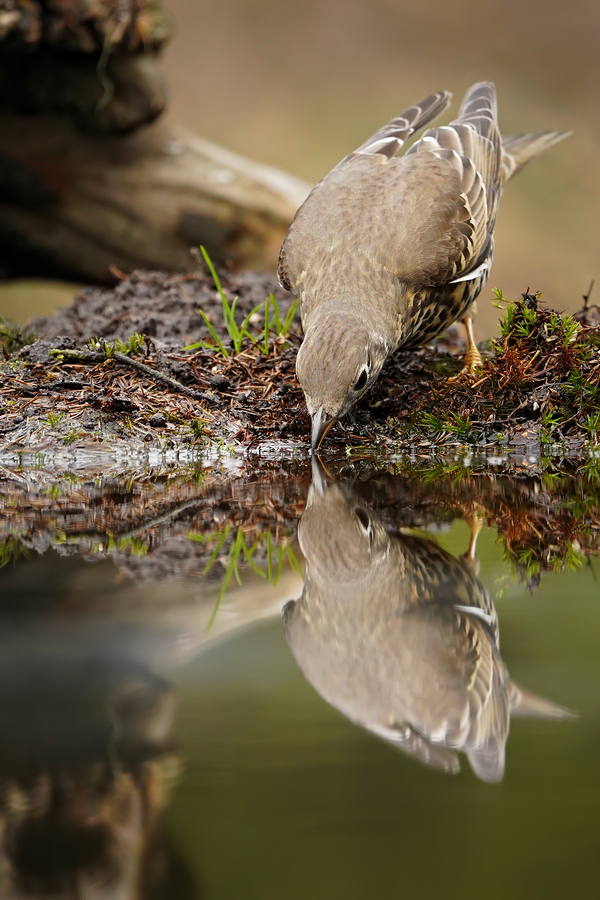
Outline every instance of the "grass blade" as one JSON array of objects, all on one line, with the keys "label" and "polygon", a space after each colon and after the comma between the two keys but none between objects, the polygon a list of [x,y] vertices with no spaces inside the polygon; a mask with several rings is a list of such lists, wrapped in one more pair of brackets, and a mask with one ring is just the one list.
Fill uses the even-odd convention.
[{"label": "grass blade", "polygon": [[264,334],[264,342],[263,351],[264,355],[268,355],[269,349],[269,313],[270,297],[267,297],[265,304],[265,311]]},{"label": "grass blade", "polygon": [[[203,310],[199,309],[198,311],[202,317],[211,335],[215,341],[218,348],[224,357],[228,358],[229,354],[225,347],[218,336],[214,328],[210,322],[207,316]],[[192,346],[184,349],[193,349],[193,344]]]},{"label": "grass blade", "polygon": [[283,329],[282,334],[286,336],[289,332],[297,311],[299,306],[299,301],[295,300],[291,305],[288,311],[283,325]]},{"label": "grass blade", "polygon": [[214,266],[204,246],[200,245],[200,249],[201,253],[213,279],[214,283],[223,303],[227,305],[227,299]]},{"label": "grass blade", "polygon": [[206,575],[212,566],[219,552],[223,546],[228,536],[231,529],[231,525],[227,525],[220,537],[218,542],[210,558],[203,571],[203,575]]}]

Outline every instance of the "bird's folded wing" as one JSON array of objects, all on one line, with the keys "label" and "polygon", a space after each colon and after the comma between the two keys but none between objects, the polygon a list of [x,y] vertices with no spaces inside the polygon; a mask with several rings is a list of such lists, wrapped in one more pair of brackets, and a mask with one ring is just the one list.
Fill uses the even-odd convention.
[{"label": "bird's folded wing", "polygon": [[442,91],[428,96],[409,108],[382,127],[358,148],[342,160],[339,165],[343,165],[357,154],[381,154],[390,159],[396,155],[406,141],[416,132],[425,126],[443,112],[449,104],[452,96],[449,92]]},{"label": "bird's folded wing", "polygon": [[502,184],[502,143],[497,124],[495,92],[491,84],[483,83],[474,86],[466,96],[457,119],[449,125],[429,129],[406,154],[424,154],[423,164],[427,166],[427,156],[446,160],[458,175],[460,188],[456,198],[456,221],[452,227],[458,229],[463,236],[462,249],[454,258],[449,257],[446,264],[441,266],[438,275],[439,283],[458,282],[481,274],[486,267],[486,261],[492,250],[492,236]]},{"label": "bird's folded wing", "polygon": [[[304,245],[316,240],[314,235],[319,233],[319,225],[333,199],[329,197],[323,208],[319,208],[317,198],[322,195],[323,186],[330,183],[330,176],[349,163],[361,157],[376,155],[388,160],[394,157],[407,139],[417,131],[424,127],[447,108],[451,99],[450,92],[440,91],[427,97],[415,104],[381,128],[359,147],[347,156],[329,173],[316,186],[296,214],[295,221],[301,218],[308,220],[309,226],[302,235]],[[302,267],[294,239],[294,223],[284,241],[279,256],[277,272],[280,283],[287,290],[297,292],[299,287],[299,277]],[[312,217],[307,210],[311,210],[316,218],[314,225],[310,225]]]}]

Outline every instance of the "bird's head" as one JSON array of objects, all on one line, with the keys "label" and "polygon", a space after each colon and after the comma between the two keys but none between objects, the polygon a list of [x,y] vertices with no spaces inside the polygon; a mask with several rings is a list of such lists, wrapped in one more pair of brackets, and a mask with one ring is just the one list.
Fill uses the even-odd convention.
[{"label": "bird's head", "polygon": [[388,355],[388,346],[385,340],[362,322],[340,314],[329,314],[321,317],[307,329],[303,343],[298,353],[296,368],[297,377],[304,392],[308,410],[312,421],[311,443],[313,451],[317,449],[323,438],[333,423],[347,413],[350,409],[375,382]]}]

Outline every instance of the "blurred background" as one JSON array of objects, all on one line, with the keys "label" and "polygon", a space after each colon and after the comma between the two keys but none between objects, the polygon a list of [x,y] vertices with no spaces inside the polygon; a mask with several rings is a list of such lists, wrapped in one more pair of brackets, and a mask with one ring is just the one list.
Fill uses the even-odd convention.
[{"label": "blurred background", "polygon": [[480,337],[492,332],[498,312],[490,303],[491,287],[500,286],[508,299],[527,289],[541,290],[545,301],[560,309],[576,309],[597,271],[600,254],[600,183],[597,162],[600,129],[599,72],[596,63],[600,49],[600,5],[590,0],[576,0],[568,4],[548,4],[540,0],[491,0],[477,4],[467,0],[420,3],[409,0],[293,0],[282,4],[269,0],[204,0],[165,0],[175,19],[175,37],[165,53],[164,70],[172,89],[170,115],[188,127],[243,154],[280,167],[315,182],[379,126],[423,96],[442,88],[454,92],[453,114],[467,86],[478,80],[493,80],[497,87],[501,128],[506,133],[571,128],[575,134],[529,166],[505,191],[498,220],[495,262],[488,286],[480,296],[478,322]]},{"label": "blurred background", "polygon": [[[498,286],[511,299],[529,287],[558,309],[576,309],[598,271],[600,186],[596,163],[599,132],[597,59],[600,48],[600,5],[591,0],[549,5],[541,1],[491,0],[482,5],[460,0],[423,4],[401,0],[290,0],[283,4],[268,0],[165,0],[165,7],[174,20],[175,35],[164,53],[163,70],[171,90],[167,119],[252,159],[280,167],[313,183],[383,123],[429,92],[444,88],[454,92],[453,114],[466,88],[475,80],[492,79],[497,85],[501,126],[505,133],[572,128],[574,135],[537,160],[509,185],[502,200],[497,229],[496,257],[491,278],[479,301],[478,332],[480,338],[494,332],[498,312],[491,304],[491,288]],[[5,288],[0,294],[0,314],[23,317],[33,293],[17,300]],[[69,292],[56,292],[47,302],[56,306]]]}]

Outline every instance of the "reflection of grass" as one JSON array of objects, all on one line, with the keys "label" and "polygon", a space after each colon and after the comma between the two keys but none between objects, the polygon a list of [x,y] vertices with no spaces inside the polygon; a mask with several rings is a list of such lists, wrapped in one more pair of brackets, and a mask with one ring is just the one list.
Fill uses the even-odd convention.
[{"label": "reflection of grass", "polygon": [[[248,564],[257,575],[267,579],[274,587],[280,579],[286,560],[294,571],[301,573],[301,567],[290,543],[274,543],[270,531],[260,534],[251,546],[247,545],[243,529],[239,526],[231,545],[227,553],[225,571],[215,606],[208,622],[207,630],[211,628],[226,590],[234,576],[238,584],[242,584],[239,568],[241,564]],[[231,533],[231,526],[227,525],[221,532],[205,534],[191,532],[186,535],[189,539],[202,543],[217,542],[203,571],[203,576],[209,572]],[[254,558],[257,551],[262,545],[266,552],[266,571],[257,564]]]},{"label": "reflection of grass", "polygon": [[[145,537],[136,537],[128,535],[122,536],[106,535],[104,539],[100,541],[92,541],[88,551],[90,555],[103,554],[108,554],[116,552],[129,552],[132,557],[145,557],[148,552],[148,545]],[[62,532],[54,535],[54,543],[58,545],[79,545],[81,538],[79,534],[69,535]]]}]

